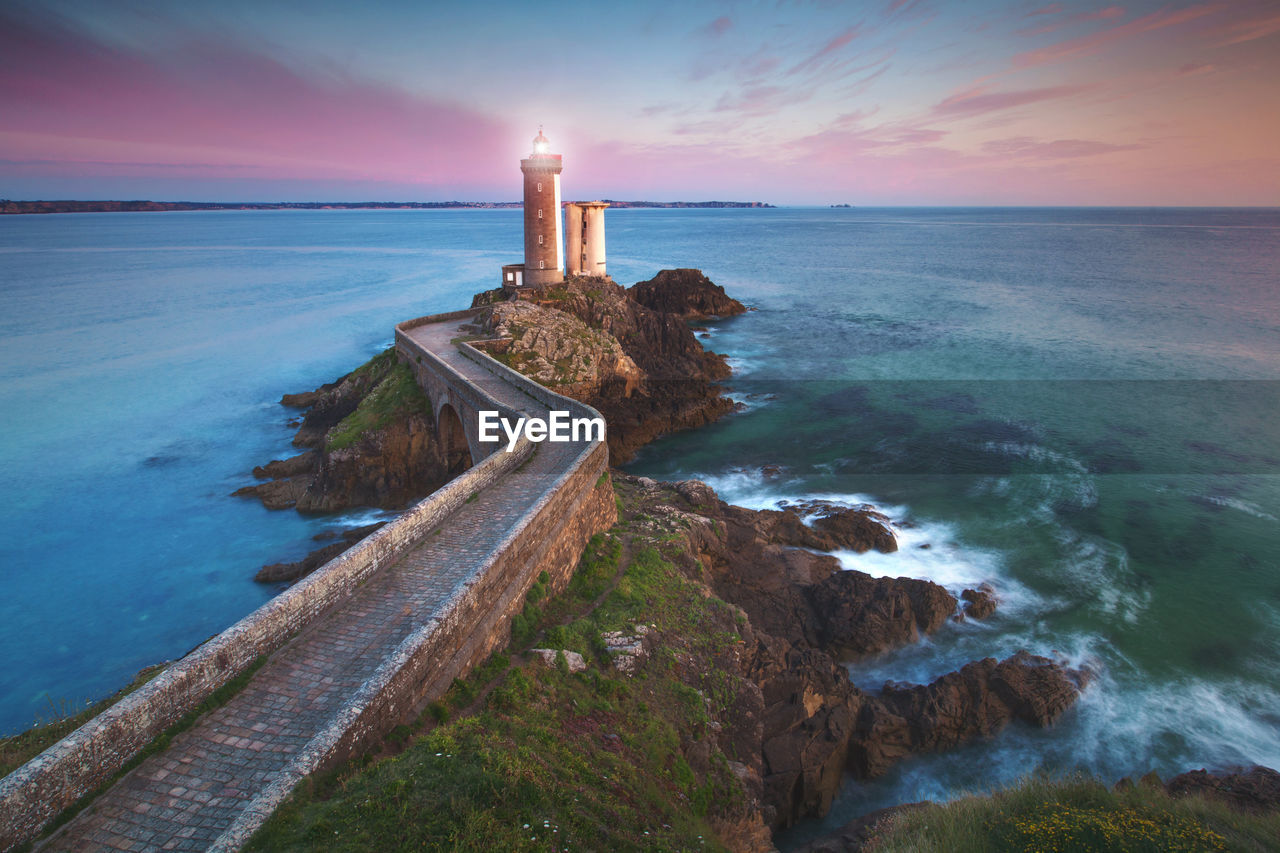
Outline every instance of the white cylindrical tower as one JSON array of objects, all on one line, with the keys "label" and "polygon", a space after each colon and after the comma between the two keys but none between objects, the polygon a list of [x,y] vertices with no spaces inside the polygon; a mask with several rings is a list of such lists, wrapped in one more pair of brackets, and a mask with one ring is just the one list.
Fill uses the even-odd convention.
[{"label": "white cylindrical tower", "polygon": [[566,275],[575,275],[583,272],[583,255],[581,249],[583,242],[583,213],[581,205],[577,203],[567,203],[564,209],[566,240],[566,262],[565,271]]},{"label": "white cylindrical tower", "polygon": [[566,245],[567,257],[566,271],[570,274],[579,274],[602,276],[606,274],[604,211],[608,203],[598,202],[577,202],[566,205],[565,212],[568,237]]}]

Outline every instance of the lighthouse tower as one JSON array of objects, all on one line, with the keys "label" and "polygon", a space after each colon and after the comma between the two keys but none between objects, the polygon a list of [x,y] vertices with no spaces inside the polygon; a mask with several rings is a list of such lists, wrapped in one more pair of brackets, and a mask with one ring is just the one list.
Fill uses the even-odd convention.
[{"label": "lighthouse tower", "polygon": [[529,157],[521,160],[521,168],[524,178],[524,231],[525,243],[523,285],[538,286],[558,283],[563,280],[564,262],[560,177],[562,166],[561,154],[551,154],[549,142],[540,129],[533,143],[533,151]]}]

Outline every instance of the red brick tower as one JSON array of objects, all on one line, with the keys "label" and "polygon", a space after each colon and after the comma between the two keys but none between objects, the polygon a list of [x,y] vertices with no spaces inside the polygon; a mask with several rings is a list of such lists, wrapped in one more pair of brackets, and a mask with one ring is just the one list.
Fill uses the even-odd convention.
[{"label": "red brick tower", "polygon": [[564,267],[561,204],[560,175],[562,168],[561,154],[549,154],[549,143],[539,127],[539,134],[534,140],[533,152],[528,158],[521,160],[521,169],[524,176],[524,217],[525,259],[523,281],[525,285],[539,286],[562,282]]}]

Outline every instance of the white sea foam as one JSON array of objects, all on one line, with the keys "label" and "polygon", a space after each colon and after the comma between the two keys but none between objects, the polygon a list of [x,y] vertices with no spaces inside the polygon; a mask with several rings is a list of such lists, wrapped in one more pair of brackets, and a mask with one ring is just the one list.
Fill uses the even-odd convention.
[{"label": "white sea foam", "polygon": [[1225,508],[1232,509],[1262,520],[1273,521],[1280,521],[1276,516],[1267,512],[1256,503],[1240,499],[1215,495],[1199,495],[1199,499]]},{"label": "white sea foam", "polygon": [[[959,542],[953,525],[933,520],[913,518],[908,507],[878,504],[873,497],[861,493],[800,492],[798,481],[779,478],[769,481],[757,470],[738,469],[720,475],[700,477],[728,502],[751,509],[777,509],[813,501],[844,507],[868,507],[888,517],[900,550],[887,554],[876,551],[863,553],[841,550],[833,552],[844,568],[858,570],[876,577],[907,577],[931,580],[957,595],[964,589],[989,581],[997,589],[1005,612],[1019,612],[1035,601],[1034,594],[1005,573],[998,553]],[[814,517],[810,515],[804,519],[811,523]]]},{"label": "white sea foam", "polygon": [[1091,606],[1111,617],[1117,617],[1132,625],[1137,624],[1141,615],[1151,604],[1151,591],[1135,585],[1126,550],[1121,545],[1102,538],[1083,534],[1062,525],[1055,525],[1054,536],[1067,556],[1058,569],[1075,588],[1080,599],[1093,595]]},{"label": "white sea foam", "polygon": [[734,391],[729,391],[723,395],[745,411],[752,411],[769,405],[773,400],[771,395],[755,393],[746,393]]},{"label": "white sea foam", "polygon": [[401,515],[399,510],[386,510],[370,508],[362,508],[327,518],[331,523],[336,521],[338,526],[353,527],[365,526],[376,523],[390,521]]}]

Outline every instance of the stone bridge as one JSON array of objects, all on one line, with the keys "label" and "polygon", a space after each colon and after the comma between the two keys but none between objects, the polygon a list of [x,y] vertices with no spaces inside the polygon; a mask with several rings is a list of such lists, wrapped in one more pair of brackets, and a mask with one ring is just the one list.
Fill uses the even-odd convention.
[{"label": "stone bridge", "polygon": [[[477,410],[546,418],[550,409],[569,410],[574,417],[600,417],[593,409],[548,391],[459,340],[473,312],[456,312],[405,322],[396,327],[396,348],[431,400],[446,450],[459,465],[476,463],[400,517],[169,667],[147,684],[0,781],[0,851],[33,839],[61,811],[91,796],[89,806],[35,846],[42,850],[237,850],[304,776],[362,752],[507,641],[512,617],[541,571],[549,573],[553,590],[565,586],[589,537],[614,523],[616,508],[607,475],[608,450],[602,441],[532,444],[522,437],[513,450],[476,441]],[[137,756],[218,689],[259,661],[264,661],[240,691],[138,763]]]}]

